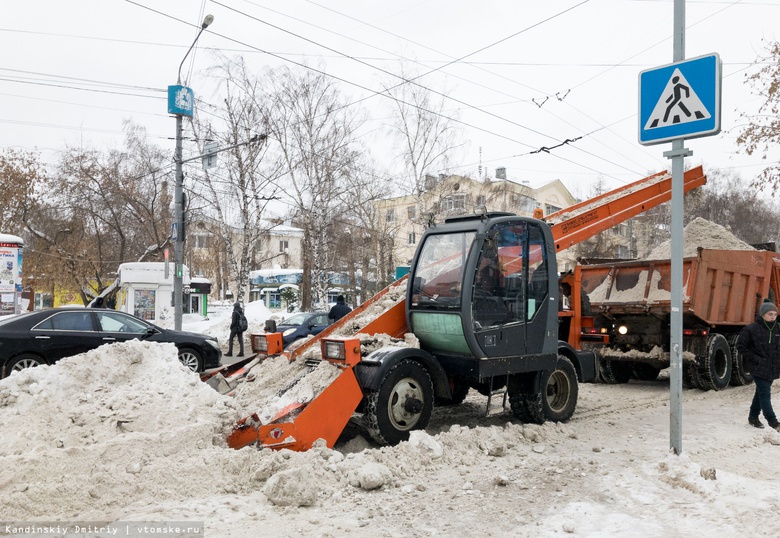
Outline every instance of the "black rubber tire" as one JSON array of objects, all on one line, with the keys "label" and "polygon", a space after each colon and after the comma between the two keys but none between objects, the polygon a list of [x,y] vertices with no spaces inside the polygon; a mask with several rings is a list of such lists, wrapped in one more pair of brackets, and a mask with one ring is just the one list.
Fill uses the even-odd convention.
[{"label": "black rubber tire", "polygon": [[543,422],[543,416],[541,420],[533,418],[528,412],[526,404],[526,394],[521,392],[513,392],[509,391],[509,397],[510,407],[513,414],[518,420],[524,423],[533,423],[531,422],[539,423]]},{"label": "black rubber tire", "polygon": [[200,353],[190,348],[183,348],[178,350],[178,357],[180,362],[189,369],[194,372],[201,372],[203,369],[203,360]]},{"label": "black rubber tire", "polygon": [[633,366],[633,374],[634,378],[644,381],[653,381],[657,379],[660,373],[661,369],[657,367],[647,363],[635,363]]},{"label": "black rubber tire", "polygon": [[708,338],[706,355],[700,363],[699,368],[699,381],[703,390],[721,390],[727,387],[731,378],[732,366],[732,362],[731,351],[727,340],[723,335],[716,333],[711,333]]},{"label": "black rubber tire", "polygon": [[406,359],[400,361],[388,370],[381,382],[379,390],[367,393],[364,415],[365,425],[370,436],[377,442],[383,445],[392,445],[408,440],[410,431],[424,429],[428,425],[433,407],[434,395],[432,380],[427,370],[419,363],[413,360]]},{"label": "black rubber tire", "polygon": [[691,365],[687,363],[683,363],[682,370],[682,383],[683,389],[694,389],[698,388],[694,381],[694,374],[692,371]]},{"label": "black rubber tire", "polygon": [[529,393],[517,391],[510,391],[509,398],[510,406],[515,417],[523,422],[541,424],[548,420],[555,422],[565,422],[570,419],[576,408],[578,396],[578,384],[576,371],[570,360],[559,354],[556,369],[541,371],[540,388],[539,392]]},{"label": "black rubber tire", "polygon": [[570,360],[559,354],[555,370],[543,371],[540,385],[542,393],[530,394],[526,395],[526,404],[527,412],[533,417],[537,417],[554,422],[567,422],[573,414],[576,408],[578,396],[578,384],[576,371]]},{"label": "black rubber tire", "polygon": [[38,356],[30,354],[23,354],[9,360],[6,364],[5,371],[7,375],[11,375],[12,372],[16,371],[20,371],[24,369],[39,366],[47,363]]},{"label": "black rubber tire", "polygon": [[611,360],[603,360],[601,363],[601,376],[605,383],[612,384],[623,384],[628,382],[631,378],[633,368],[630,362]]},{"label": "black rubber tire", "polygon": [[731,374],[730,385],[735,386],[742,386],[751,384],[753,381],[753,377],[746,367],[741,354],[737,349],[736,345],[739,334],[735,333],[728,337],[728,342],[730,347],[732,358],[732,370]]},{"label": "black rubber tire", "polygon": [[471,387],[464,380],[451,380],[452,388],[451,386],[452,398],[435,398],[435,406],[449,406],[458,405],[464,402]]}]

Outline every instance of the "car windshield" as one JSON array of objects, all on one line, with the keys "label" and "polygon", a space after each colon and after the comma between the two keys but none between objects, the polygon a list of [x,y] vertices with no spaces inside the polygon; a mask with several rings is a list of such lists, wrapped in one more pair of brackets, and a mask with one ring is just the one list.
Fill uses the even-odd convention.
[{"label": "car windshield", "polygon": [[280,325],[291,326],[299,326],[303,325],[307,321],[311,314],[300,313],[302,314],[297,314],[290,317],[281,322]]}]

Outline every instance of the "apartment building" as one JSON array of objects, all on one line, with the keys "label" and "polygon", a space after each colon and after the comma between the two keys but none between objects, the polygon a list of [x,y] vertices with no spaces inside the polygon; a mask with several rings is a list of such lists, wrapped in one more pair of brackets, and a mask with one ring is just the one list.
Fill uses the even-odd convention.
[{"label": "apartment building", "polygon": [[[545,216],[574,204],[576,200],[559,179],[535,188],[526,182],[519,182],[507,179],[505,168],[497,168],[495,177],[478,180],[458,175],[426,176],[425,189],[419,196],[409,195],[386,199],[376,202],[376,206],[394,241],[394,257],[400,265],[409,264],[423,231],[430,222],[440,222],[449,217],[483,211],[507,211],[523,216],[531,216],[536,208],[541,208]],[[561,272],[573,267],[574,258],[563,252],[558,261]]]}]

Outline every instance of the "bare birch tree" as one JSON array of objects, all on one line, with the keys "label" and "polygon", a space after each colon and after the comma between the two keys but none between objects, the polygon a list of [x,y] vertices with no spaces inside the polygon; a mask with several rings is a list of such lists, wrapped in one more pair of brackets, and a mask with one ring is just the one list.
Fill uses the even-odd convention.
[{"label": "bare birch tree", "polygon": [[[344,107],[339,90],[326,76],[312,71],[294,71],[287,68],[279,68],[263,75],[269,82],[266,115],[268,121],[269,135],[278,146],[279,158],[286,172],[277,184],[285,198],[290,201],[299,226],[303,229],[303,282],[301,300],[303,310],[313,307],[324,308],[327,302],[328,273],[334,266],[334,257],[340,255],[332,247],[329,231],[334,220],[340,216],[339,205],[347,183],[354,179],[359,152],[356,143],[356,130],[361,122],[353,107]],[[311,294],[306,286],[311,281]]]},{"label": "bare birch tree", "polygon": [[200,143],[199,152],[203,152],[205,142],[215,140],[219,143],[218,168],[203,171],[201,177],[190,185],[190,220],[198,220],[200,225],[205,226],[224,244],[220,246],[230,274],[227,280],[237,287],[237,300],[243,301],[250,273],[257,261],[254,254],[261,250],[261,242],[270,224],[264,219],[267,205],[276,193],[275,181],[279,174],[274,161],[266,158],[268,147],[266,143],[266,122],[260,82],[256,76],[248,72],[242,59],[225,60],[215,71],[224,94],[223,107],[218,113],[218,119],[207,121],[200,118],[192,123],[195,137]]}]

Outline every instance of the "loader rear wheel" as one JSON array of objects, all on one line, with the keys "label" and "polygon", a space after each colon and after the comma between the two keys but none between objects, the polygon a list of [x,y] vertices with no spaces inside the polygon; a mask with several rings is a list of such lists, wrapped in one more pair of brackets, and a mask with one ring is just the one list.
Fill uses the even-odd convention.
[{"label": "loader rear wheel", "polygon": [[543,422],[547,420],[554,422],[567,422],[575,412],[578,396],[578,387],[576,370],[570,360],[559,354],[556,369],[543,371],[540,385],[541,393],[526,394],[526,411],[532,418],[536,418],[535,422]]},{"label": "loader rear wheel", "polygon": [[511,383],[509,398],[513,415],[523,422],[542,424],[547,420],[555,422],[565,422],[569,420],[575,411],[578,397],[578,385],[576,371],[570,360],[563,356],[559,355],[555,370],[546,370],[540,373],[539,392],[525,392],[513,390]]},{"label": "loader rear wheel", "polygon": [[732,361],[731,352],[727,339],[722,335],[717,333],[713,333],[708,337],[707,353],[699,369],[699,380],[704,390],[721,390],[727,387],[731,378],[732,366]]},{"label": "loader rear wheel", "polygon": [[603,360],[601,363],[601,376],[604,381],[609,384],[620,384],[627,383],[631,377],[633,368],[630,362],[611,360]]},{"label": "loader rear wheel", "polygon": [[732,357],[732,369],[730,383],[733,386],[741,386],[751,384],[753,381],[753,375],[748,371],[741,354],[737,349],[736,345],[739,335],[738,333],[731,335],[728,339],[728,341]]},{"label": "loader rear wheel", "polygon": [[366,427],[371,437],[380,444],[391,445],[407,440],[412,430],[423,429],[428,425],[433,407],[434,395],[432,380],[426,369],[414,360],[401,360],[385,374],[378,391],[367,393],[364,416]]}]

